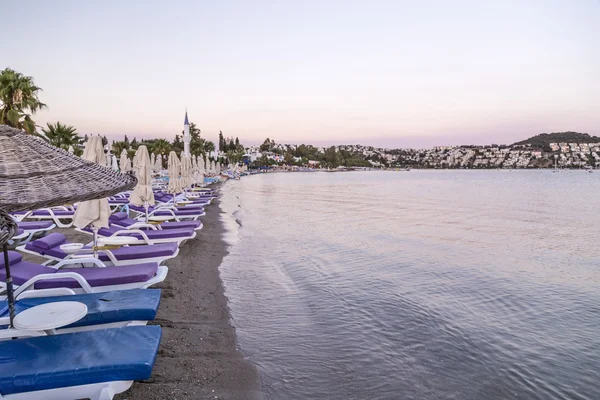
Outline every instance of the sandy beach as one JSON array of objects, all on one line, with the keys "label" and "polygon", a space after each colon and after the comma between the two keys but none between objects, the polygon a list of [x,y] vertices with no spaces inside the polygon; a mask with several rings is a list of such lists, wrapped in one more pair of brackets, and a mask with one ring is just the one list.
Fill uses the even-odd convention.
[{"label": "sandy beach", "polygon": [[[227,252],[227,247],[221,236],[225,229],[219,215],[220,211],[219,200],[215,199],[207,208],[207,215],[201,218],[204,226],[195,239],[187,242],[181,246],[179,256],[165,263],[169,268],[167,279],[158,287],[162,289],[162,298],[156,321],[149,323],[161,325],[163,332],[160,350],[150,381],[135,382],[130,390],[114,397],[119,400],[186,399],[263,399],[257,370],[236,347],[235,329],[231,326],[228,306],[218,268]],[[73,241],[86,243],[91,240],[91,236],[76,232],[71,229],[57,229]],[[27,255],[27,259],[41,261],[42,259]]]}]

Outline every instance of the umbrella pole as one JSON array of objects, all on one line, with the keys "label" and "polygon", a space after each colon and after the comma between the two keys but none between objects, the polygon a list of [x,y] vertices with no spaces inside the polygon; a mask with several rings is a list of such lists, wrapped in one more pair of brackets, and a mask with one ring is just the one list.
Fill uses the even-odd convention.
[{"label": "umbrella pole", "polygon": [[5,265],[6,283],[7,296],[9,312],[9,317],[10,323],[9,327],[13,327],[13,321],[15,316],[14,303],[14,298],[12,276],[11,278],[9,263],[8,252],[8,248],[7,243],[3,244],[4,261]]},{"label": "umbrella pole", "polygon": [[145,212],[145,221],[147,224],[149,220],[148,213],[149,204],[148,201],[146,201],[144,202]]},{"label": "umbrella pole", "polygon": [[93,256],[94,258],[98,258],[97,245],[98,247],[98,227],[92,225],[93,239]]}]

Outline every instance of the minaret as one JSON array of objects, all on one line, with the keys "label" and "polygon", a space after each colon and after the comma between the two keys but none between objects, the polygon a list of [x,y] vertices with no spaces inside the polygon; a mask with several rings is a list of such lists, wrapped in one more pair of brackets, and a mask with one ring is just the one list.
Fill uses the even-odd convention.
[{"label": "minaret", "polygon": [[184,124],[183,143],[184,141],[184,154],[188,156],[190,155],[190,139],[191,141],[189,123],[188,119],[187,110],[186,109]]}]

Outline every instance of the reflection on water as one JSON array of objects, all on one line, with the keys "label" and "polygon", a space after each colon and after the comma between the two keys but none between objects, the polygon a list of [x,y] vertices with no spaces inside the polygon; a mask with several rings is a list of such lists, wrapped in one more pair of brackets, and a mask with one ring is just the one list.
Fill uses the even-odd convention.
[{"label": "reflection on water", "polygon": [[600,235],[600,175],[576,171],[553,174],[549,171],[413,171],[409,172],[383,172],[276,174],[249,177],[225,186],[222,200],[231,248],[221,270],[240,344],[250,359],[259,366],[268,399],[600,399],[600,248],[596,245]]}]

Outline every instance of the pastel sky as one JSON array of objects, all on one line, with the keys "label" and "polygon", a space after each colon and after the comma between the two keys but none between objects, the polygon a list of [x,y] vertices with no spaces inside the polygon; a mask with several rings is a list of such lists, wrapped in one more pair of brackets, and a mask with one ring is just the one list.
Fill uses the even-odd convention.
[{"label": "pastel sky", "polygon": [[124,134],[139,137],[172,137],[181,131],[185,109],[207,138],[215,141],[219,130],[248,144],[262,142],[266,136],[283,143],[357,143],[399,147],[478,143],[511,143],[541,132],[573,130],[600,135],[600,0],[407,1],[395,0],[278,0],[82,1],[20,0],[3,3],[0,48],[0,69],[8,66],[33,77],[44,90],[40,98],[50,107],[36,116],[38,124],[59,121],[75,126],[80,133],[99,133],[120,140]]}]

